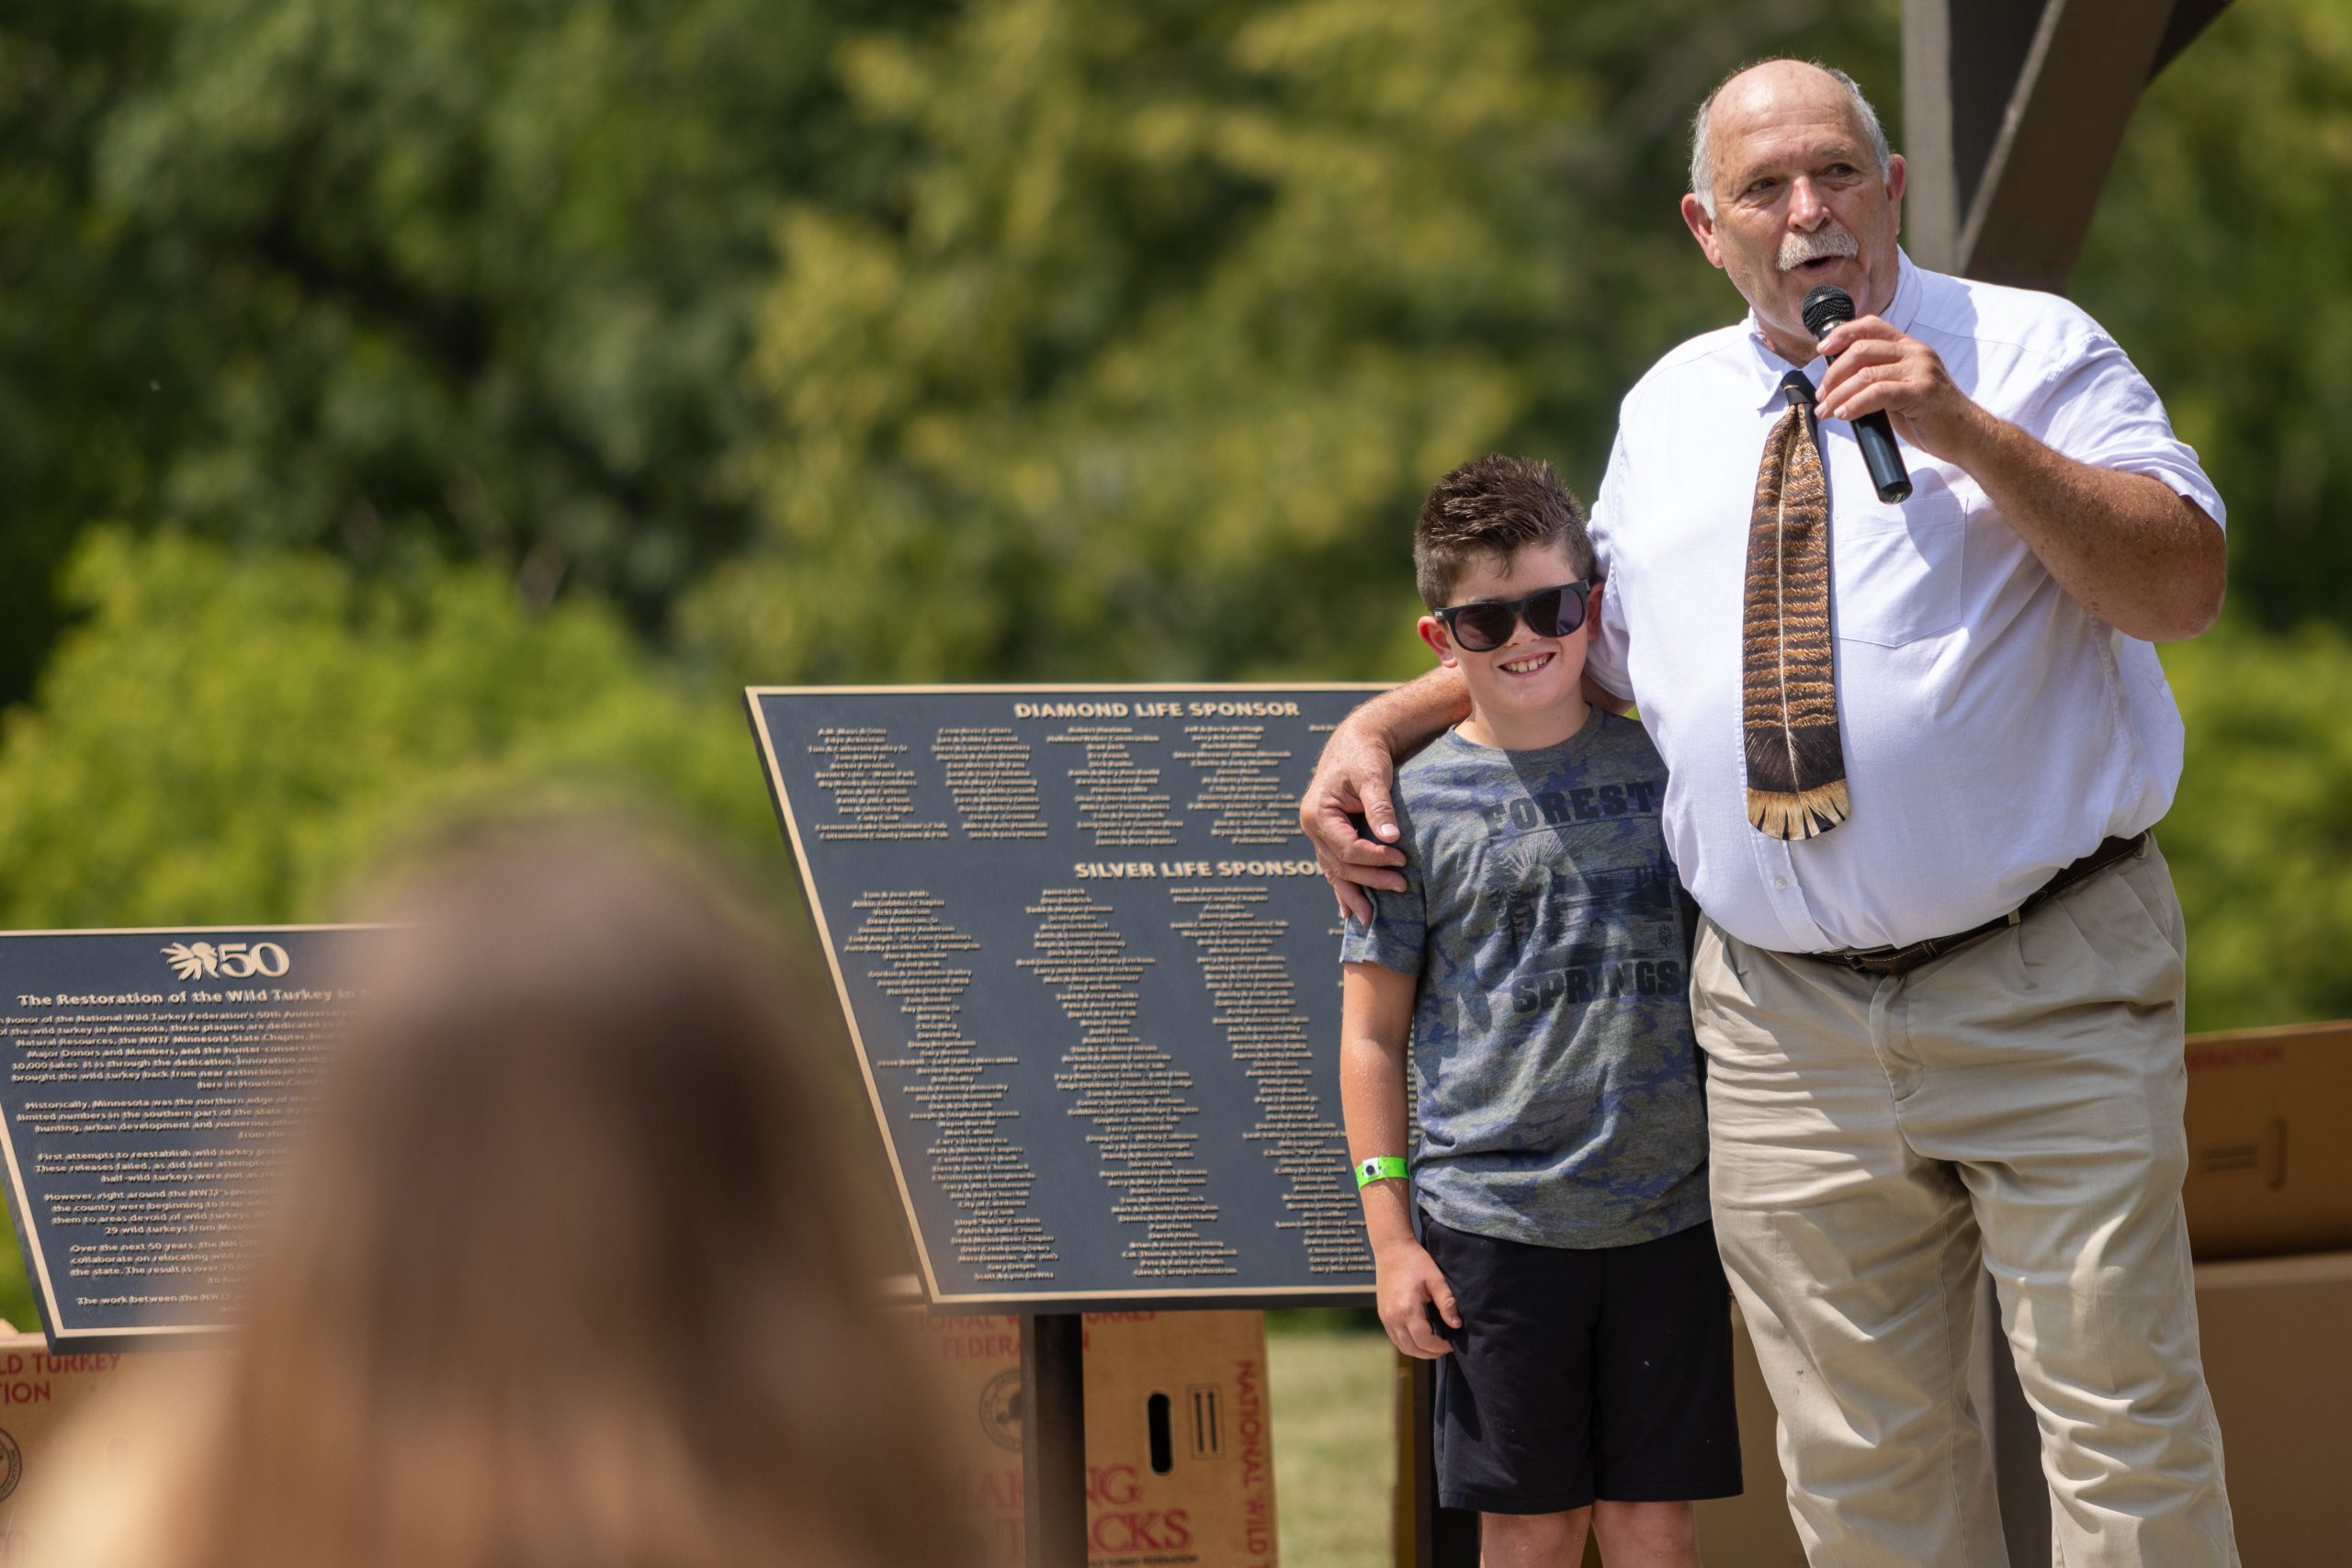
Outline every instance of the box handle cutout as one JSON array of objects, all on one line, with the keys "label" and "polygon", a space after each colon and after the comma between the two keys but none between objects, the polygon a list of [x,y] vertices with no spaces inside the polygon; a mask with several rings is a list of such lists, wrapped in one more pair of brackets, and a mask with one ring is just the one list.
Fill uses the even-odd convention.
[{"label": "box handle cutout", "polygon": [[1148,1399],[1147,1409],[1150,1468],[1155,1474],[1167,1475],[1172,1469],[1171,1401],[1167,1393],[1155,1392]]}]

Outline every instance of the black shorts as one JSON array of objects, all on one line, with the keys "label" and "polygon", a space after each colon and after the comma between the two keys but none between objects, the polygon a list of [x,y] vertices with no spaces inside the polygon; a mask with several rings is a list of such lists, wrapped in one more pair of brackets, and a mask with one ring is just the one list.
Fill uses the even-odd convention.
[{"label": "black shorts", "polygon": [[1709,1224],[1649,1243],[1587,1250],[1539,1247],[1454,1231],[1423,1216],[1424,1243],[1453,1292],[1464,1325],[1455,1331],[1437,1324],[1453,1348],[1437,1362],[1434,1443],[1440,1500],[1446,1506],[1507,1514],[1543,1514],[1579,1508],[1598,1499],[1621,1502],[1685,1501],[1737,1495],[1743,1489],[1733,1382],[1730,1301]]}]

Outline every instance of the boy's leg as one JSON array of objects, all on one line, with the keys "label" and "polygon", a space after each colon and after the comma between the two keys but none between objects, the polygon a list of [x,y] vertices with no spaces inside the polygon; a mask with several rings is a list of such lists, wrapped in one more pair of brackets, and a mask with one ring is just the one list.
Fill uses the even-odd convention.
[{"label": "boy's leg", "polygon": [[1688,1502],[1612,1502],[1603,1499],[1594,1504],[1592,1528],[1605,1568],[1700,1568],[1695,1504]]},{"label": "boy's leg", "polygon": [[[1453,1292],[1463,1325],[1455,1330],[1440,1329],[1453,1348],[1436,1362],[1434,1453],[1440,1504],[1495,1516],[1532,1517],[1580,1514],[1593,1500],[1591,1347],[1600,1281],[1580,1253],[1467,1234],[1425,1219],[1423,1242]],[[1544,1527],[1503,1525],[1502,1535],[1539,1536]]]},{"label": "boy's leg", "polygon": [[1481,1517],[1481,1568],[1579,1568],[1593,1508],[1583,1508],[1541,1515],[1484,1513]]},{"label": "boy's leg", "polygon": [[1743,1488],[1733,1377],[1729,1293],[1710,1224],[1702,1224],[1661,1239],[1595,1252],[1604,1282],[1595,1347],[1597,1495],[1592,1526],[1606,1568],[1697,1568],[1695,1500],[1736,1495]]}]

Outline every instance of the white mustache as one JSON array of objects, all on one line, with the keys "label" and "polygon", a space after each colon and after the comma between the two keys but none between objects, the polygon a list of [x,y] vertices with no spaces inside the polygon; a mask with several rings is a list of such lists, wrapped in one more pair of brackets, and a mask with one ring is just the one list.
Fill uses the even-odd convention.
[{"label": "white mustache", "polygon": [[1827,257],[1849,257],[1858,254],[1859,243],[1849,232],[1833,224],[1826,224],[1813,232],[1792,231],[1783,237],[1778,252],[1777,264],[1781,270],[1790,271],[1809,261]]}]

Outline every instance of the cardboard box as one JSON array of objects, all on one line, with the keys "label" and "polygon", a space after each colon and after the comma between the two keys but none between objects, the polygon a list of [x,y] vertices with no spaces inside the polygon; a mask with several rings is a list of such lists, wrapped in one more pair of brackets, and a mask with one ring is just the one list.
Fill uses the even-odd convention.
[{"label": "cardboard box", "polygon": [[2352,1461],[2344,1430],[2352,1392],[2352,1252],[2204,1264],[2196,1269],[2200,1336],[2207,1377],[2222,1431],[2227,1481],[2242,1559],[2263,1568],[2335,1568],[2352,1557],[2343,1518],[2343,1494]]},{"label": "cardboard box", "polygon": [[2193,1037],[2187,1044],[2187,1122],[2190,1167],[2183,1191],[2194,1255],[2200,1260],[2352,1249],[2352,1142],[2342,1131],[2352,1119],[2352,1023],[2328,1023]]},{"label": "cardboard box", "polygon": [[39,1542],[22,1525],[25,1519],[40,1516],[52,1494],[63,1429],[118,1383],[120,1353],[51,1355],[41,1336],[0,1332],[0,1562],[38,1568],[42,1559]]},{"label": "cardboard box", "polygon": [[[1277,1555],[1263,1318],[1254,1312],[1087,1314],[1084,1340],[1090,1561],[1092,1568],[1275,1568]],[[1023,1549],[1018,1320],[993,1315],[927,1317],[922,1328],[941,1368],[960,1509],[985,1542],[988,1568],[1021,1568]]]}]

